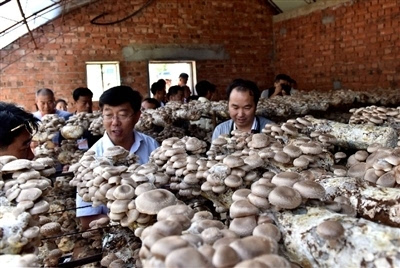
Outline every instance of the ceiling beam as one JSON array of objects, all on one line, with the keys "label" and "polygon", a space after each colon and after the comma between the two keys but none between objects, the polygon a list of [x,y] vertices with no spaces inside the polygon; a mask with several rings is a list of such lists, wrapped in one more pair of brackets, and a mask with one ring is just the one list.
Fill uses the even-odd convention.
[{"label": "ceiling beam", "polygon": [[21,5],[20,0],[17,0],[18,6],[20,11],[23,18],[23,21],[26,26],[31,37],[34,44],[35,44],[35,48],[38,49],[37,43],[36,42],[30,29],[28,24],[24,13]]}]

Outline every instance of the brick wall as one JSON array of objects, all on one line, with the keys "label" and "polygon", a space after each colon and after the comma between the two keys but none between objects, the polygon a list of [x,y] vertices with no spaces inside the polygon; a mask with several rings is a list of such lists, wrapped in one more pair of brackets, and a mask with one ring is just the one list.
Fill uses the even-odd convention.
[{"label": "brick wall", "polygon": [[32,32],[39,48],[36,48],[28,34],[0,51],[0,100],[15,102],[24,105],[27,109],[34,110],[34,93],[38,88],[47,87],[53,89],[58,97],[72,100],[71,94],[74,88],[86,85],[85,61],[120,61],[120,68],[122,83],[133,87],[145,95],[148,91],[148,70],[146,61],[125,61],[122,54],[122,48],[127,45],[138,44],[222,45],[229,55],[229,60],[205,60],[197,62],[197,80],[206,79],[216,84],[220,98],[224,97],[224,89],[232,79],[240,77],[257,81],[261,88],[268,86],[273,77],[272,60],[273,41],[272,34],[272,9],[265,1],[255,0],[248,1],[236,0],[157,0],[138,15],[121,23],[107,26],[92,25],[89,21],[103,12],[107,12],[111,15],[99,21],[111,21],[123,18],[138,8],[143,1],[127,0],[102,0],[71,12]]},{"label": "brick wall", "polygon": [[337,6],[319,10],[307,15],[292,18],[274,23],[275,61],[275,73],[287,73],[297,81],[300,89],[310,90],[314,89],[321,90],[333,89],[335,83],[343,88],[348,88],[356,90],[373,89],[378,87],[389,88],[400,88],[400,2],[396,0],[356,0]]}]

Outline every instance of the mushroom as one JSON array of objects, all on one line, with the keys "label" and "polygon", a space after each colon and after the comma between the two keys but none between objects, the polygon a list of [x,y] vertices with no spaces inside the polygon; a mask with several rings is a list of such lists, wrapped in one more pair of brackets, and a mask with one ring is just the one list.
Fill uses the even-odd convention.
[{"label": "mushroom", "polygon": [[292,188],[285,186],[277,186],[277,187],[273,189],[270,193],[268,197],[269,202],[275,206],[278,210],[282,208],[283,209],[293,209],[297,207],[301,204],[302,199],[300,193]]},{"label": "mushroom", "polygon": [[345,231],[341,223],[337,221],[328,220],[323,222],[318,225],[316,231],[319,236],[328,242],[329,247],[334,247],[336,246],[339,239],[343,236]]},{"label": "mushroom", "polygon": [[150,215],[155,215],[163,208],[176,204],[177,200],[175,196],[170,192],[164,189],[155,189],[143,193],[137,196],[135,203],[136,203],[136,208],[140,213],[144,213]]}]

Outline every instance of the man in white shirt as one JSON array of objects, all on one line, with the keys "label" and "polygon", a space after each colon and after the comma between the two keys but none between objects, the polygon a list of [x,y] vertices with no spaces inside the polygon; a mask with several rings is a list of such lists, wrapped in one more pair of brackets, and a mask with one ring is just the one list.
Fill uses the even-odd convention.
[{"label": "man in white shirt", "polygon": [[[90,150],[95,152],[97,156],[102,156],[105,150],[110,147],[118,145],[135,154],[139,157],[139,163],[144,164],[148,162],[151,152],[160,146],[153,138],[144,134],[134,130],[135,125],[138,121],[141,114],[141,106],[142,98],[140,93],[127,86],[118,86],[109,89],[102,94],[99,101],[99,105],[103,115],[103,123],[105,130],[104,136],[94,144]],[[82,228],[87,229],[91,221],[98,219],[102,217],[107,217],[107,210],[106,206],[90,207],[84,207],[92,204],[88,202],[84,202],[77,194],[77,215],[81,220]]]},{"label": "man in white shirt", "polygon": [[228,104],[229,114],[231,119],[220,124],[215,129],[212,136],[212,141],[223,134],[231,134],[232,130],[236,129],[245,132],[260,133],[266,124],[272,123],[272,121],[260,116],[255,116],[258,101],[260,97],[260,92],[257,85],[252,81],[240,79],[236,79],[227,87]]}]

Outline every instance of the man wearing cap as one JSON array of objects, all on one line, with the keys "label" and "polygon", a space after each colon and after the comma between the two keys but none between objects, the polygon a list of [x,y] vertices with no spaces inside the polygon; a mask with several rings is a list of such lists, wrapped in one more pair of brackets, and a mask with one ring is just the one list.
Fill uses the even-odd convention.
[{"label": "man wearing cap", "polygon": [[31,160],[34,156],[30,147],[32,137],[38,129],[38,122],[39,120],[30,113],[12,103],[0,102],[0,120],[1,124],[0,131],[0,156],[7,155],[14,156],[19,159],[27,159]]},{"label": "man wearing cap", "polygon": [[232,130],[238,130],[251,133],[260,133],[266,124],[272,123],[272,121],[260,116],[255,116],[258,101],[260,97],[260,92],[258,86],[252,81],[240,79],[236,79],[228,86],[227,91],[229,115],[230,115],[231,119],[218,125],[215,129],[212,136],[212,141],[223,134],[228,134],[231,135]]}]

